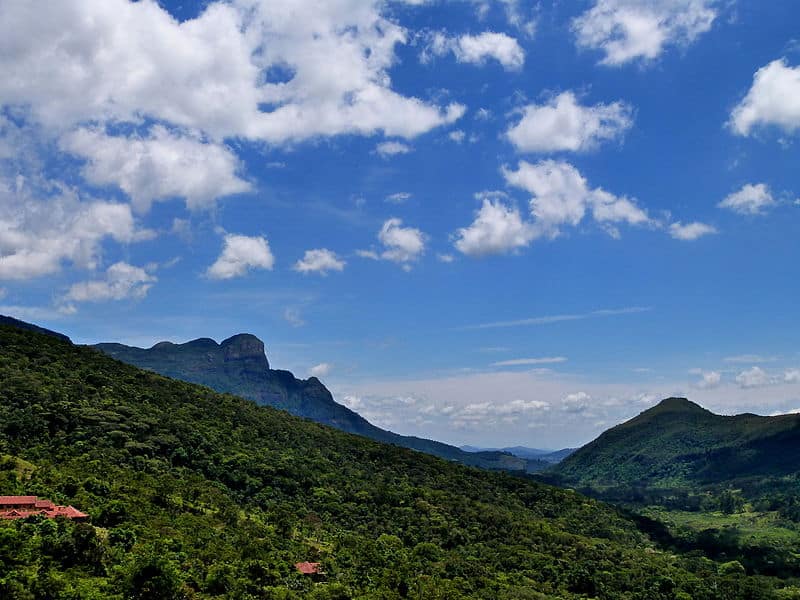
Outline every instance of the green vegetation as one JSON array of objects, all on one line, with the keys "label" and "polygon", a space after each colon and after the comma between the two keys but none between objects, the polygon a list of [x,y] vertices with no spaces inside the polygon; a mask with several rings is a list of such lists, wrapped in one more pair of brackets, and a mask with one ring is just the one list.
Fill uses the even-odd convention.
[{"label": "green vegetation", "polygon": [[[513,600],[563,598],[719,600],[793,597],[792,589],[777,579],[747,576],[734,564],[659,551],[630,521],[605,504],[521,478],[464,467],[412,451],[357,437],[233,397],[124,365],[88,348],[79,348],[52,337],[0,325],[0,488],[5,494],[35,494],[74,505],[91,514],[92,524],[31,520],[0,523],[0,598],[11,599],[137,598],[394,599],[404,598]],[[319,584],[293,571],[292,563],[304,560],[320,561],[327,575]]]},{"label": "green vegetation", "polygon": [[655,540],[664,547],[680,552],[692,552],[721,561],[734,561],[747,572],[788,578],[800,576],[800,480],[796,471],[800,454],[800,415],[762,417],[748,414],[731,417],[718,416],[685,399],[671,398],[631,420],[608,431],[552,469],[545,478],[552,482],[574,486],[583,492],[625,508]]},{"label": "green vegetation", "polygon": [[605,432],[595,440],[577,451],[552,469],[554,479],[578,487],[603,491],[617,487],[627,490],[634,488],[673,488],[733,482],[748,478],[760,481],[767,477],[781,477],[795,474],[800,460],[800,414],[765,417],[749,414],[734,416],[716,415],[685,399],[670,398],[636,417]]},{"label": "green vegetation", "polygon": [[431,440],[410,436],[404,436],[376,427],[355,412],[336,402],[327,388],[316,378],[298,380],[291,372],[271,369],[266,356],[263,342],[251,334],[238,334],[218,344],[212,339],[202,338],[183,344],[161,342],[149,349],[136,348],[114,343],[97,344],[96,348],[123,362],[173,378],[207,386],[219,392],[232,394],[252,400],[258,404],[286,410],[292,414],[378,441],[409,448],[461,463],[488,469],[527,472],[532,473],[546,468],[551,463],[536,458],[516,456],[508,452],[494,451],[466,452],[454,446]]}]

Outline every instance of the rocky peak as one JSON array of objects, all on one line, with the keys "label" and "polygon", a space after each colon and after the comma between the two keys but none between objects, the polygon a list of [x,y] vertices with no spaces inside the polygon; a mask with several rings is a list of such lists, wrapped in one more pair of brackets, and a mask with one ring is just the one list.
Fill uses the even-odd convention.
[{"label": "rocky peak", "polygon": [[234,361],[253,360],[264,363],[264,368],[269,369],[269,364],[265,352],[265,347],[263,341],[251,334],[237,334],[223,341],[219,346],[223,350],[225,362]]}]

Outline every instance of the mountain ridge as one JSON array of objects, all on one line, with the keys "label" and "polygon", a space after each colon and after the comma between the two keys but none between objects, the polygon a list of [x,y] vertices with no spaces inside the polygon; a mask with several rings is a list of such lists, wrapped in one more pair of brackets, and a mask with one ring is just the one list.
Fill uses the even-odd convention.
[{"label": "mountain ridge", "polygon": [[316,376],[305,380],[297,379],[290,371],[271,369],[263,341],[250,333],[239,333],[218,343],[210,338],[200,338],[179,344],[167,341],[158,342],[148,349],[140,348],[117,343],[99,343],[93,347],[123,362],[173,378],[206,386],[223,393],[232,393],[254,401],[259,404],[275,407],[305,418],[378,441],[409,448],[472,466],[490,469],[532,473],[546,468],[550,463],[536,458],[516,456],[508,452],[498,451],[467,452],[448,444],[414,436],[406,436],[382,429],[372,424],[356,412],[336,402],[331,393]]},{"label": "mountain ridge", "polygon": [[685,398],[668,398],[633,418],[608,430],[549,470],[546,478],[554,482],[586,488],[599,489],[616,486],[666,487],[696,484],[712,484],[756,476],[780,476],[796,473],[800,458],[800,415],[761,416],[748,413],[732,416],[718,415]]}]

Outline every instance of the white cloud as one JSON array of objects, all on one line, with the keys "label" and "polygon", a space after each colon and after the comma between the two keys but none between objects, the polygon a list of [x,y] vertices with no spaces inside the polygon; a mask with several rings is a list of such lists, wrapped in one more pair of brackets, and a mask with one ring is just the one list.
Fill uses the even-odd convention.
[{"label": "white cloud", "polygon": [[436,255],[439,262],[446,263],[452,263],[455,261],[455,257],[453,255],[444,253],[440,253]]},{"label": "white cloud", "polygon": [[689,373],[700,376],[700,380],[692,384],[699,389],[711,389],[720,385],[722,377],[720,372],[714,371],[705,371],[698,369],[694,369]]},{"label": "white cloud", "polygon": [[245,275],[251,269],[261,269],[272,270],[274,263],[274,258],[267,240],[263,237],[252,237],[234,234],[225,234],[223,251],[215,262],[210,266],[206,273],[210,279],[229,279]]},{"label": "white cloud", "polygon": [[385,200],[390,203],[397,204],[403,204],[413,196],[409,193],[405,192],[398,192],[386,196]]},{"label": "white cloud", "polygon": [[[388,71],[395,61],[395,46],[406,42],[407,32],[380,12],[386,7],[380,0],[239,0],[210,3],[198,17],[180,23],[154,1],[130,2],[126,0],[63,0],[42,11],[28,2],[5,2],[0,8],[0,36],[6,50],[0,54],[0,103],[29,107],[34,118],[59,130],[88,121],[138,121],[142,116],[205,132],[214,138],[237,137],[262,140],[275,144],[347,133],[369,135],[379,132],[392,136],[413,137],[461,117],[465,108],[455,103],[443,108],[393,92]],[[276,81],[269,78],[270,69],[283,71],[286,76]]]},{"label": "white cloud", "polygon": [[[102,252],[102,244],[106,240],[128,243],[151,237],[152,233],[137,227],[129,205],[98,201],[82,201],[75,192],[59,183],[53,195],[41,200],[24,185],[10,184],[0,179],[0,280],[20,280],[40,277],[58,272],[65,261],[79,268],[92,269],[97,268]],[[35,190],[44,194],[47,190]]]},{"label": "white cloud", "polygon": [[755,354],[743,354],[745,355],[740,355],[725,357],[723,361],[730,363],[747,363],[751,364],[773,362],[777,360],[777,357],[757,355]]},{"label": "white cloud", "polygon": [[783,379],[785,383],[795,384],[800,383],[800,369],[791,369],[786,371],[785,371]]},{"label": "white cloud", "polygon": [[300,310],[296,308],[292,307],[288,307],[283,311],[283,316],[284,320],[294,327],[303,327],[306,323],[301,314]]},{"label": "white cloud", "polygon": [[593,398],[585,392],[578,392],[566,395],[562,400],[560,408],[564,411],[574,413],[578,413],[586,411],[590,407],[590,403]]},{"label": "white cloud", "polygon": [[465,140],[466,136],[465,132],[462,130],[455,130],[448,133],[448,138],[452,141],[456,143],[461,144]]},{"label": "white cloud", "polygon": [[392,156],[411,153],[411,147],[404,143],[396,141],[387,141],[379,143],[376,147],[376,152],[383,158],[388,158]]},{"label": "white cloud", "polygon": [[573,20],[572,26],[579,47],[601,51],[605,54],[600,64],[615,66],[638,60],[650,61],[657,58],[670,45],[687,46],[696,40],[700,35],[709,31],[717,15],[717,0],[596,0],[591,8]]},{"label": "white cloud", "polygon": [[761,126],[775,126],[790,134],[800,128],[800,66],[790,67],[785,59],[778,59],[761,68],[754,74],[752,86],[743,100],[732,110],[729,125],[736,134],[744,136],[750,135],[754,128]]},{"label": "white cloud", "polygon": [[549,357],[527,358],[505,360],[493,363],[491,366],[496,367],[519,366],[530,366],[535,365],[556,364],[568,361],[566,357],[557,356],[559,357]]},{"label": "white cloud", "polygon": [[211,208],[217,198],[248,191],[252,186],[235,174],[241,168],[238,158],[224,145],[205,142],[193,136],[174,133],[161,126],[154,126],[147,138],[111,136],[97,129],[79,129],[62,138],[61,145],[64,150],[89,160],[82,170],[85,179],[96,185],[117,185],[131,197],[134,208],[145,213],[153,201],[180,197],[185,198],[187,207],[192,210]]},{"label": "white cloud", "polygon": [[736,376],[735,380],[740,387],[745,388],[763,387],[771,384],[775,381],[764,370],[757,366],[750,367],[751,368],[741,372]]},{"label": "white cloud", "polygon": [[380,255],[373,250],[366,250],[360,249],[355,251],[356,255],[362,258],[373,260],[380,260]]},{"label": "white cloud", "polygon": [[510,128],[505,135],[520,152],[550,152],[567,151],[578,152],[593,149],[602,142],[619,138],[633,125],[633,109],[623,102],[585,106],[579,104],[573,92],[567,91],[553,98],[545,104],[531,104],[523,108],[521,120]]},{"label": "white cloud", "polygon": [[693,222],[684,224],[680,222],[676,222],[669,225],[669,235],[675,239],[686,241],[692,241],[704,236],[718,233],[717,229],[710,225],[699,222]]},{"label": "white cloud", "polygon": [[455,37],[451,37],[441,31],[433,33],[422,55],[423,62],[430,60],[430,55],[441,56],[452,52],[458,62],[476,65],[483,65],[490,59],[496,60],[507,70],[518,70],[524,65],[525,53],[515,38],[502,33],[488,31],[475,35],[463,35]]},{"label": "white cloud", "polygon": [[124,262],[117,262],[107,269],[104,279],[81,282],[72,285],[64,297],[65,301],[84,302],[102,302],[112,300],[116,301],[130,298],[137,299],[144,298],[157,279],[142,268],[134,266]]},{"label": "white cloud", "polygon": [[746,184],[740,190],[729,195],[717,205],[720,208],[728,209],[736,213],[744,215],[759,215],[775,205],[775,201],[769,188],[763,183],[757,184]]},{"label": "white cloud", "polygon": [[425,248],[426,237],[419,229],[402,226],[402,220],[397,218],[391,218],[384,223],[378,235],[379,240],[385,248],[380,255],[382,259],[387,260],[408,266],[408,264],[419,259],[424,252]]},{"label": "white cloud", "polygon": [[651,311],[651,307],[627,307],[616,309],[602,309],[584,313],[565,314],[533,317],[506,321],[498,321],[469,326],[461,328],[466,330],[530,326],[535,326],[604,317],[634,314],[638,314]]},{"label": "white cloud", "polygon": [[587,181],[573,165],[562,161],[545,160],[535,164],[520,160],[516,171],[504,167],[502,171],[507,183],[530,192],[533,196],[530,202],[531,212],[535,218],[535,225],[541,233],[553,237],[558,235],[562,226],[566,225],[577,226],[589,211],[595,221],[604,225],[612,225],[616,223],[626,223],[632,225],[644,225],[653,223],[646,212],[637,206],[635,200],[620,196],[616,196],[600,188],[590,188]]},{"label": "white cloud", "polygon": [[293,268],[297,271],[303,273],[317,273],[325,276],[329,271],[342,271],[346,263],[337,256],[333,251],[326,249],[313,249],[306,251],[303,258],[297,261]]},{"label": "white cloud", "polygon": [[310,376],[320,378],[329,375],[333,368],[332,364],[323,362],[312,367],[309,371]]},{"label": "white cloud", "polygon": [[471,256],[482,256],[505,253],[528,246],[536,236],[535,228],[523,218],[516,207],[506,205],[500,197],[484,194],[482,205],[471,225],[456,232],[455,247],[464,254]]}]

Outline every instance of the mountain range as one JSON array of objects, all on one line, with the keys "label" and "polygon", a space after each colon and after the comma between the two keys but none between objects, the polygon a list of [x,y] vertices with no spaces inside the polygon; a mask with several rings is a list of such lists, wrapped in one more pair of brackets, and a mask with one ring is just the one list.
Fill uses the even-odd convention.
[{"label": "mountain range", "polygon": [[93,347],[120,361],[176,379],[207,386],[219,392],[230,393],[252,400],[258,404],[285,410],[295,415],[378,441],[409,448],[468,465],[489,469],[533,473],[548,467],[552,461],[501,451],[467,452],[455,446],[414,436],[405,436],[382,429],[370,423],[354,411],[336,402],[328,389],[315,376],[302,381],[288,371],[271,369],[263,341],[251,334],[239,334],[218,343],[212,339],[202,338],[181,344],[161,342],[148,349],[138,348],[116,343],[101,343]]},{"label": "mountain range", "polygon": [[485,452],[501,452],[508,453],[521,458],[539,460],[554,464],[561,461],[575,451],[575,448],[567,448],[555,451],[551,450],[532,448],[521,446],[517,446],[498,448],[486,448],[467,445],[459,447],[460,449],[470,453]]},{"label": "mountain range", "polygon": [[612,487],[652,487],[669,488],[679,486],[706,485],[737,481],[746,478],[780,477],[797,474],[800,463],[800,415],[794,414],[767,417],[750,414],[731,416],[717,415],[684,398],[668,398],[630,420],[610,429],[550,469],[548,476],[553,481],[577,487],[599,490]]}]

